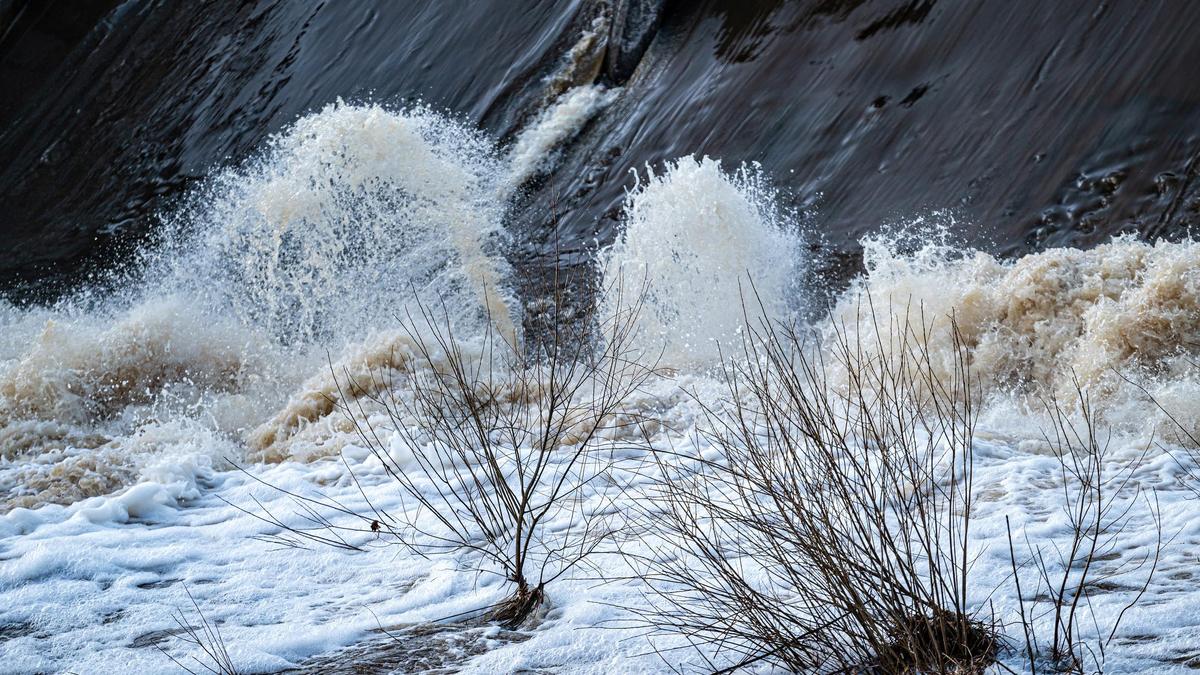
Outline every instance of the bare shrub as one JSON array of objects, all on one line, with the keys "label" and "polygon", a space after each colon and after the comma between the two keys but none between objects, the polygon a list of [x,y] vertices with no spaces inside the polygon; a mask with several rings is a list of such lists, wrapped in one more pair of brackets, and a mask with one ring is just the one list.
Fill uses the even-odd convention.
[{"label": "bare shrub", "polygon": [[510,626],[518,625],[545,600],[545,586],[580,565],[621,527],[624,517],[607,488],[615,481],[613,470],[624,437],[636,440],[640,416],[626,405],[656,374],[633,344],[639,306],[621,307],[602,320],[580,321],[566,305],[560,290],[569,287],[555,272],[551,297],[542,303],[541,332],[526,347],[500,338],[490,329],[480,339],[460,340],[443,312],[418,303],[416,310],[400,319],[413,350],[403,358],[410,374],[398,382],[391,371],[372,372],[367,382],[346,370],[337,374],[339,393],[332,401],[352,424],[360,443],[370,450],[407,499],[403,509],[389,511],[372,506],[363,514],[327,498],[315,499],[290,493],[303,521],[299,525],[276,516],[259,503],[259,517],[283,529],[267,539],[290,547],[315,543],[356,550],[363,534],[373,533],[374,542],[398,543],[423,556],[464,550],[476,571],[498,573],[514,587],[510,597],[485,612],[485,618]]},{"label": "bare shrub", "polygon": [[[802,672],[977,672],[994,660],[999,644],[990,619],[974,610],[967,597],[972,556],[968,541],[973,496],[972,439],[979,386],[972,379],[967,354],[952,318],[948,327],[954,348],[950,363],[936,362],[929,348],[935,327],[921,316],[888,316],[869,342],[842,325],[823,341],[777,324],[761,323],[745,331],[739,355],[724,358],[720,372],[725,395],[721,401],[697,401],[703,409],[702,440],[720,452],[720,458],[700,459],[661,449],[656,451],[662,479],[647,517],[665,542],[660,549],[634,560],[650,590],[639,620],[653,636],[682,636],[722,660],[704,664],[709,670],[734,670],[760,661]],[[859,320],[880,322],[873,310]]]},{"label": "bare shrub", "polygon": [[203,613],[198,603],[189,590],[185,587],[189,599],[199,619],[200,625],[194,625],[188,620],[184,610],[179,610],[172,616],[178,628],[172,632],[178,640],[199,650],[199,655],[194,654],[189,656],[186,662],[172,655],[159,645],[159,650],[184,671],[193,675],[208,673],[215,675],[238,675],[238,671],[228,651],[224,639],[215,623],[211,623]]},{"label": "bare shrub", "polygon": [[[1101,437],[1095,412],[1085,391],[1077,380],[1078,414],[1073,416],[1056,397],[1048,399],[1045,406],[1053,422],[1053,433],[1045,436],[1059,462],[1063,510],[1071,528],[1071,537],[1064,547],[1054,542],[1037,542],[1025,537],[1026,555],[1019,563],[1011,529],[1007,533],[1013,581],[1019,602],[1020,622],[1024,640],[1022,656],[1030,672],[1081,673],[1103,673],[1106,652],[1127,612],[1139,602],[1152,581],[1164,544],[1157,506],[1143,496],[1141,487],[1133,481],[1133,471],[1149,450],[1114,469],[1109,454],[1109,437]],[[1132,510],[1143,502],[1157,532],[1156,545],[1152,553],[1111,565],[1107,564],[1118,557],[1122,539],[1132,521]],[[1092,605],[1092,595],[1116,590],[1112,581],[1137,572],[1149,564],[1149,569],[1133,597],[1115,614],[1099,616]]]},{"label": "bare shrub", "polygon": [[[1195,431],[1195,422],[1189,423],[1180,410],[1173,411],[1161,402],[1144,385],[1117,370],[1117,375],[1128,384],[1141,392],[1146,398],[1169,422],[1167,426],[1174,438],[1175,444],[1184,446],[1174,450],[1161,442],[1156,444],[1158,449],[1169,454],[1180,450],[1190,459],[1192,463],[1178,462],[1189,480],[1183,486],[1196,497],[1200,497],[1200,472],[1197,468],[1200,463],[1200,439]],[[1194,372],[1200,372],[1200,362],[1185,357],[1181,359],[1190,366]],[[1198,344],[1184,343],[1191,348],[1200,347]]]}]

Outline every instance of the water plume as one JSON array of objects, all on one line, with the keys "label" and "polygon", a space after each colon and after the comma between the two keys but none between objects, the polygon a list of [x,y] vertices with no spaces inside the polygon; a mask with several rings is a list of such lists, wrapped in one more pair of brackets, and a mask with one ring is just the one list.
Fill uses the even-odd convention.
[{"label": "water plume", "polygon": [[793,224],[776,205],[775,194],[756,165],[743,165],[731,173],[722,169],[719,160],[687,157],[667,163],[660,173],[650,167],[626,197],[623,214],[624,227],[616,242],[599,256],[605,289],[601,309],[602,314],[643,301],[639,329],[643,346],[651,353],[663,352],[664,364],[673,366],[710,365],[717,360],[721,349],[732,346],[747,321],[787,318],[802,304],[800,238]]}]

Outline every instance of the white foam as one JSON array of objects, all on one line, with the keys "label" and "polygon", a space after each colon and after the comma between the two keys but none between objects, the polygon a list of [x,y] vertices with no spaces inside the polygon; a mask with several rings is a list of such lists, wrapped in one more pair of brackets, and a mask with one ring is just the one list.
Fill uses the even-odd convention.
[{"label": "white foam", "polygon": [[424,301],[444,304],[458,322],[476,326],[486,314],[513,332],[512,303],[505,292],[508,269],[497,250],[504,238],[501,207],[493,195],[501,167],[487,138],[459,123],[423,109],[391,110],[378,105],[337,104],[305,117],[273,141],[260,159],[218,176],[197,207],[183,213],[175,227],[166,282],[200,296],[215,313],[230,314],[291,341],[319,341],[335,347],[338,340],[358,339],[364,331],[391,323],[417,292]]},{"label": "white foam", "polygon": [[727,350],[740,344],[739,333],[747,320],[786,319],[803,303],[800,288],[800,239],[792,223],[776,207],[775,196],[756,165],[745,165],[727,173],[715,159],[686,157],[666,164],[661,173],[648,166],[645,181],[640,178],[624,202],[623,229],[616,242],[601,254],[604,290],[601,314],[634,305],[646,289],[639,327],[643,347],[652,354],[662,352],[665,363],[672,366],[713,364],[721,347]]},{"label": "white foam", "polygon": [[[518,313],[504,289],[508,272],[499,255],[505,180],[552,166],[540,163],[581,128],[599,89],[569,91],[502,160],[479,134],[427,110],[335,105],[297,122],[253,162],[217,177],[195,207],[171,222],[164,246],[146,257],[153,268],[116,298],[45,309],[0,308],[0,487],[10,497],[0,518],[0,626],[20,629],[0,643],[0,670],[162,671],[172,664],[147,643],[157,635],[181,658],[191,648],[161,632],[176,627],[170,611],[189,608],[185,584],[221,628],[239,668],[269,672],[364,638],[378,625],[431,620],[484,606],[508,592],[495,578],[475,574],[470,552],[425,560],[399,547],[376,549],[371,533],[355,534],[368,552],[280,551],[249,537],[278,531],[228,503],[255,510],[257,499],[289,522],[306,523],[289,497],[228,469],[226,459],[278,462],[250,467],[263,480],[297,494],[323,494],[354,510],[409,508],[377,459],[359,446],[336,406],[355,404],[364,392],[338,386],[337,375],[404,396],[413,348],[409,335],[390,329],[415,292],[440,299],[465,338],[490,314],[515,341]],[[827,334],[842,319],[869,342],[873,325],[854,322],[866,294],[885,315],[920,308],[940,322],[928,346],[951,368],[946,316],[953,314],[967,339],[976,373],[994,392],[977,431],[976,599],[1011,619],[1015,609],[1003,539],[1007,522],[1049,546],[1064,544],[1060,468],[1040,442],[1037,413],[1017,394],[1067,391],[1078,374],[1112,424],[1150,428],[1166,444],[1180,444],[1142,390],[1114,374],[1131,376],[1186,426],[1199,429],[1200,244],[1116,240],[1093,250],[1055,249],[1010,261],[955,247],[939,236],[907,253],[894,236],[866,240],[867,272],[812,329]],[[746,319],[788,319],[803,305],[801,239],[756,166],[726,172],[714,159],[683,158],[638,178],[624,205],[624,232],[599,258],[606,284],[601,313],[632,304],[649,284],[638,347],[680,369],[679,379],[638,394],[630,407],[664,418],[657,440],[686,455],[720,459],[695,428],[701,413],[679,387],[713,400],[723,391],[707,374],[721,346],[737,350]],[[1200,539],[1198,503],[1185,488],[1198,470],[1188,453],[1155,452],[1142,459],[1132,480],[1155,493],[1168,535],[1178,535],[1141,607],[1130,613],[1121,636],[1152,635],[1154,640],[1119,640],[1109,656],[1111,670],[1161,670],[1194,652],[1194,550]],[[640,605],[644,588],[632,581],[597,586],[591,577],[555,581],[547,620],[524,643],[504,644],[463,664],[466,673],[567,667],[577,672],[659,672],[664,665],[632,631],[613,626],[621,608]],[[641,484],[588,484],[588,499],[619,509],[650,494],[645,471],[632,471]],[[1115,560],[1135,560],[1153,550],[1152,524],[1139,507]],[[630,579],[622,557],[600,551],[584,576]],[[1138,589],[1130,585],[1096,595],[1100,615],[1117,612]],[[620,544],[633,555],[655,555],[667,549],[651,535]],[[1114,456],[1139,455],[1144,438],[1118,434]],[[567,514],[546,526],[561,531],[580,526]],[[411,447],[390,444],[400,467]]]},{"label": "white foam", "polygon": [[1147,396],[1144,388],[1169,410],[1193,437],[1200,437],[1200,368],[1196,367],[1200,353],[1200,241],[1147,243],[1123,236],[1089,250],[1057,248],[1004,262],[983,252],[949,246],[946,228],[955,226],[952,220],[940,229],[922,230],[926,243],[907,253],[898,245],[912,234],[872,237],[864,241],[866,272],[837,302],[828,321],[818,327],[829,336],[834,327],[844,327],[869,349],[880,340],[887,348],[895,341],[873,321],[859,318],[911,316],[915,325],[935,324],[928,343],[933,361],[949,374],[954,358],[949,318],[954,317],[971,357],[972,372],[995,398],[994,413],[1019,420],[1037,412],[1045,398],[1055,395],[1069,407],[1077,400],[1076,383],[1082,386],[1106,424],[1179,438],[1179,431]]},{"label": "white foam", "polygon": [[[135,480],[161,480],[175,469],[185,482],[215,463],[214,451],[240,462],[246,442],[262,436],[252,433],[304,390],[299,383],[328,369],[326,360],[411,312],[417,299],[443,313],[461,337],[473,337],[489,326],[511,343],[519,340],[516,310],[507,289],[508,266],[498,252],[505,239],[496,188],[503,168],[487,138],[455,121],[421,108],[393,110],[377,105],[347,105],[340,102],[299,120],[271,141],[259,157],[215,176],[191,203],[165,221],[161,244],[144,252],[141,272],[129,276],[110,297],[81,296],[52,309],[20,309],[0,304],[0,434],[2,509],[51,502],[65,503],[113,491]],[[268,456],[278,460],[291,455],[287,448]]]}]

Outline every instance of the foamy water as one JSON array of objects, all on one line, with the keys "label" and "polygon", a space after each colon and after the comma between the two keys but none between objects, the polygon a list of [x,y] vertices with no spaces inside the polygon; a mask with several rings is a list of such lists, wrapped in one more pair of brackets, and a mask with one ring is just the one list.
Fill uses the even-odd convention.
[{"label": "foamy water", "polygon": [[800,239],[795,227],[776,207],[774,195],[756,167],[744,165],[730,172],[713,159],[688,157],[669,163],[660,172],[648,167],[646,178],[638,177],[624,204],[624,229],[615,244],[601,254],[603,284],[602,315],[641,302],[640,337],[647,352],[662,352],[666,366],[710,365],[718,358],[722,345],[727,350],[739,346],[739,330],[748,322],[757,322],[766,317],[784,320],[802,304]]},{"label": "foamy water", "polygon": [[[69,502],[119,489],[174,458],[183,466],[227,466],[226,461],[312,459],[336,453],[354,437],[338,410],[339,378],[405,373],[413,339],[397,327],[421,300],[449,319],[464,340],[481,335],[489,321],[504,340],[519,341],[520,308],[508,289],[509,269],[501,254],[506,184],[524,177],[610,93],[587,87],[569,91],[527,130],[504,158],[480,134],[429,111],[336,104],[298,121],[253,161],[217,175],[186,208],[166,219],[164,243],[144,255],[145,268],[108,301],[67,302],[55,309],[3,309],[5,361],[0,376],[0,437],[5,465],[0,470],[5,507]],[[1055,249],[1009,261],[946,244],[953,223],[865,240],[866,272],[811,329],[827,339],[837,327],[870,346],[878,337],[870,313],[930,324],[931,361],[952,368],[951,316],[970,350],[972,370],[991,394],[993,427],[1022,428],[1002,421],[1036,416],[1046,396],[1074,400],[1076,383],[1085,387],[1106,423],[1182,443],[1200,435],[1200,244],[1117,239],[1091,250]],[[672,368],[702,373],[739,348],[746,323],[793,319],[806,305],[801,237],[795,222],[777,208],[774,191],[755,166],[727,169],[710,158],[682,158],[635,177],[624,206],[624,229],[615,244],[599,253],[600,316],[641,301],[637,347]]]},{"label": "foamy water", "polygon": [[337,344],[389,323],[416,292],[426,302],[437,299],[470,331],[489,313],[512,333],[510,299],[505,295],[507,267],[497,250],[503,243],[502,210],[493,192],[503,177],[502,162],[484,136],[446,117],[419,108],[395,111],[376,105],[347,105],[338,103],[305,117],[272,141],[261,157],[215,178],[195,206],[173,219],[166,276],[169,285],[181,287],[215,313],[232,314],[245,324],[264,329],[288,342]]},{"label": "foamy water", "polygon": [[575,87],[565,92],[527,128],[516,139],[510,151],[510,168],[505,183],[506,190],[513,190],[532,177],[552,169],[557,159],[557,151],[560,145],[574,138],[597,113],[616,99],[621,91],[608,89],[601,85],[588,84]]},{"label": "foamy water", "polygon": [[[398,317],[420,313],[419,303],[438,310],[464,338],[481,335],[486,324],[511,343],[518,340],[519,311],[507,290],[509,269],[498,251],[505,241],[497,185],[505,179],[504,163],[481,134],[424,109],[392,110],[376,105],[338,104],[306,117],[273,140],[258,158],[218,174],[184,208],[166,219],[160,245],[143,253],[140,269],[109,299],[79,298],[52,310],[4,309],[6,362],[0,377],[0,431],[6,464],[0,471],[5,508],[74,500],[111,491],[145,476],[147,468],[172,455],[183,465],[195,464],[194,446],[222,438],[221,453],[202,451],[208,462],[292,456],[258,428],[273,418],[288,418],[276,435],[289,435],[311,419],[278,412],[307,380],[328,370],[328,361],[380,331],[394,331]],[[155,442],[147,430],[162,424],[181,424],[201,435],[197,443]]]},{"label": "foamy water", "polygon": [[[53,308],[0,308],[0,512],[0,592],[8,601],[0,621],[34,629],[0,648],[27,668],[162,667],[161,655],[129,641],[171,628],[165,606],[178,603],[184,579],[226,623],[239,662],[264,671],[361,638],[376,622],[363,617],[364,606],[388,621],[426,621],[488,603],[504,594],[499,584],[469,579],[470,560],[430,561],[374,550],[350,566],[330,551],[282,554],[243,540],[275,531],[232,507],[261,499],[286,514],[287,498],[229,470],[234,462],[295,493],[320,488],[353,508],[406,508],[380,463],[361,446],[345,407],[382,426],[395,423],[357,405],[374,393],[404,395],[415,367],[421,303],[450,324],[469,352],[489,336],[519,345],[522,312],[503,253],[511,190],[538,172],[554,171],[554,153],[620,92],[568,86],[504,153],[477,131],[429,110],[336,104],[299,120],[248,163],[219,173],[183,209],[166,217],[161,240],[109,298],[80,297]],[[865,240],[866,270],[822,317],[804,286],[804,236],[757,165],[725,166],[712,158],[683,157],[631,176],[619,239],[598,254],[598,317],[641,303],[635,347],[676,373],[630,401],[634,412],[664,418],[656,439],[684,454],[712,455],[693,432],[700,412],[681,389],[706,397],[720,395],[711,373],[723,356],[737,358],[748,325],[819,316],[799,329],[817,351],[839,330],[885,359],[895,342],[876,326],[906,314],[929,331],[930,363],[953,369],[952,317],[987,396],[978,431],[979,536],[999,542],[1008,518],[1049,542],[1070,535],[1056,513],[1061,468],[1042,444],[1038,402],[1054,394],[1071,406],[1078,383],[1129,455],[1139,457],[1134,480],[1159,492],[1164,522],[1185,546],[1200,545],[1188,484],[1197,470],[1186,451],[1200,429],[1200,243],[1117,239],[1091,250],[1054,249],[1007,261],[948,244],[953,222]],[[623,633],[595,627],[640,598],[636,586],[599,587],[587,580],[565,580],[543,627],[524,645],[510,645],[471,662],[476,673],[577,663],[581,670],[655,672],[662,663]],[[1128,624],[1182,654],[1193,625],[1176,619],[1191,601],[1186,548],[1166,554],[1153,610]],[[1005,584],[1006,551],[981,545],[980,574],[994,589]],[[1129,639],[1115,661],[1139,668],[1163,663],[1144,642]],[[638,484],[619,494],[589,484],[589,499],[608,505],[649,496],[652,486]],[[1138,510],[1134,536],[1116,558],[1144,555],[1153,520]],[[1120,611],[1121,589],[1097,598],[1101,611]],[[1011,614],[1012,596],[979,598]],[[596,564],[615,577],[629,571],[607,558]],[[93,542],[95,554],[74,554],[81,537]],[[650,555],[649,542],[626,543]]]},{"label": "foamy water", "polygon": [[[954,222],[919,231],[925,242],[909,252],[900,252],[897,238],[874,237],[864,241],[866,272],[835,304],[828,319],[817,328],[828,336],[833,327],[845,327],[853,338],[870,347],[891,340],[877,333],[874,316],[910,317],[915,326],[932,325],[928,343],[934,362],[949,374],[954,359],[951,325],[952,319],[970,355],[972,371],[992,399],[993,419],[1034,416],[1048,399],[1057,398],[1068,408],[1077,404],[1081,386],[1105,424],[1149,438],[1157,434],[1177,443],[1200,437],[1200,255],[1200,243],[1194,241],[1146,243],[1126,236],[1088,250],[1058,248],[1003,262],[983,252],[957,248],[946,243]],[[1029,425],[1013,422],[1013,429]]]}]

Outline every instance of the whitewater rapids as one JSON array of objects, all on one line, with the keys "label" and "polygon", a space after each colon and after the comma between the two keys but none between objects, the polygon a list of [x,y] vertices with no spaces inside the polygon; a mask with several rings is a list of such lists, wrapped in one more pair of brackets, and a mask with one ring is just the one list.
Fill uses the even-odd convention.
[{"label": "whitewater rapids", "polygon": [[[0,671],[165,669],[169,664],[153,645],[186,652],[169,634],[185,583],[218,620],[239,664],[249,670],[272,671],[360,639],[373,627],[436,619],[493,601],[504,589],[459,570],[455,560],[423,560],[392,550],[374,550],[349,561],[337,550],[280,553],[247,538],[270,529],[233,507],[255,499],[284,510],[287,500],[231,469],[240,464],[272,484],[299,492],[321,489],[355,508],[402,507],[383,470],[362,447],[339,407],[353,402],[338,378],[384,373],[383,385],[402,390],[413,363],[413,335],[398,328],[397,319],[434,306],[463,341],[522,341],[523,312],[504,253],[513,235],[504,228],[509,203],[525,179],[553,168],[553,152],[621,93],[588,86],[569,88],[506,149],[455,120],[425,109],[339,103],[301,119],[250,161],[215,175],[184,207],[163,217],[161,242],[143,252],[137,269],[114,275],[102,287],[48,308],[0,306]],[[635,403],[668,419],[670,429],[689,428],[698,412],[678,390],[714,391],[711,371],[754,321],[786,320],[820,337],[848,325],[870,342],[872,323],[859,321],[866,299],[885,316],[917,311],[935,323],[928,345],[935,362],[952,368],[951,316],[959,329],[987,398],[978,432],[979,484],[985,485],[975,533],[1000,542],[1005,514],[1049,541],[1065,533],[1054,509],[1056,465],[1043,446],[1038,399],[1086,387],[1124,456],[1141,456],[1136,478],[1157,490],[1164,525],[1174,538],[1148,608],[1129,621],[1114,663],[1165,670],[1196,662],[1193,569],[1200,536],[1200,508],[1185,487],[1197,469],[1189,459],[1200,423],[1200,242],[1117,239],[1091,250],[1053,249],[1007,261],[952,245],[953,219],[934,215],[900,232],[864,240],[866,271],[827,307],[814,307],[802,219],[781,209],[761,167],[683,156],[632,176],[618,241],[595,254],[601,316],[646,289],[637,340],[675,376]],[[584,579],[564,581],[547,621],[526,643],[493,645],[464,666],[478,673],[569,664],[580,672],[657,671],[663,664],[623,633],[597,628],[614,616],[610,606],[637,602],[638,588],[626,583],[599,587]],[[995,548],[980,552],[979,575],[999,587],[1008,560]],[[707,453],[691,433],[672,440],[683,452]],[[1139,534],[1117,556],[1136,556],[1152,543]],[[1101,611],[1120,605],[1120,592],[1097,598]]]}]

